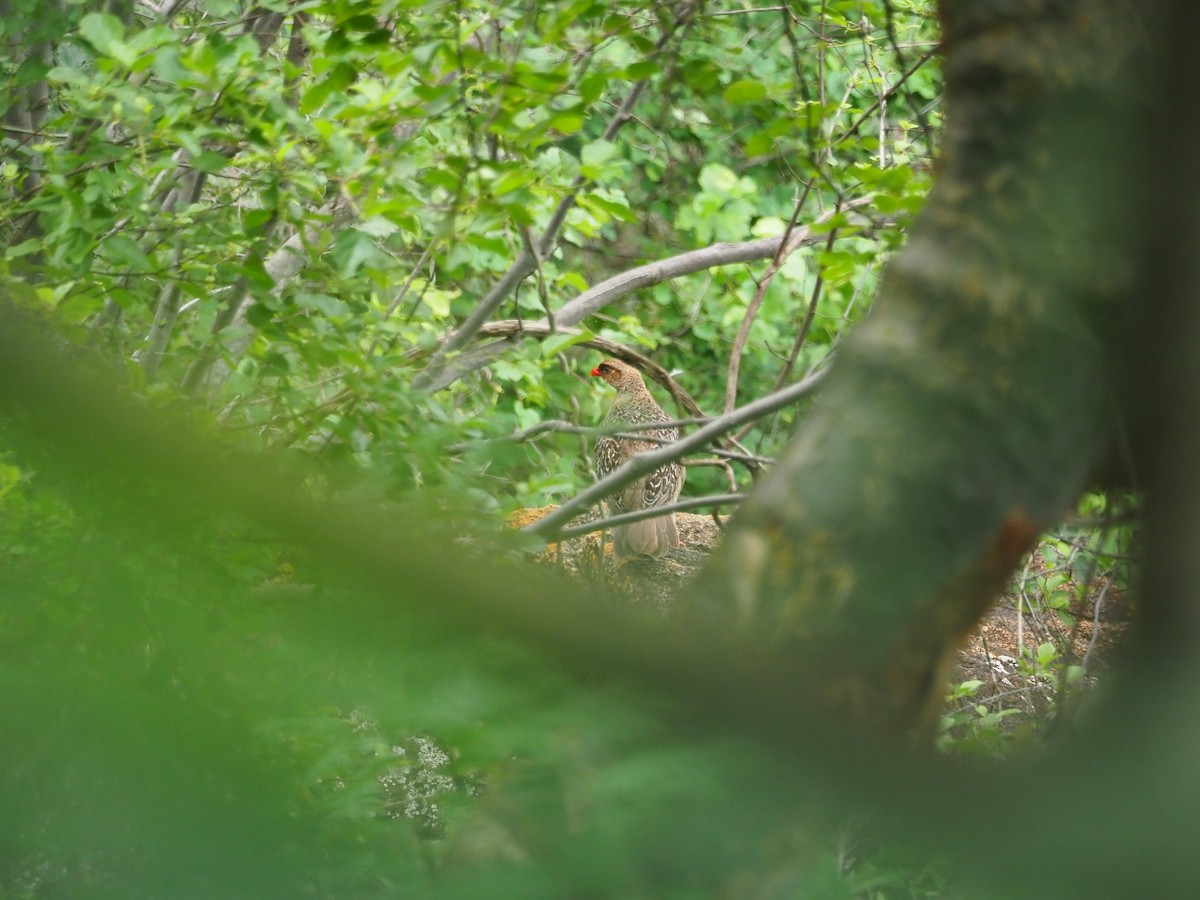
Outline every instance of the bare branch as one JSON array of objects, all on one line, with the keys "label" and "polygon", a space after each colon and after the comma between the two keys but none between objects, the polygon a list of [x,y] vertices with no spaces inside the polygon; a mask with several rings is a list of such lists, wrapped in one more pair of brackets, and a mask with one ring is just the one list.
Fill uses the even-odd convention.
[{"label": "bare branch", "polygon": [[[547,420],[537,423],[529,428],[507,435],[478,442],[467,442],[451,445],[445,448],[446,453],[458,453],[470,448],[477,443],[488,444],[503,442],[524,443],[544,433],[561,433],[585,436],[600,436],[610,434],[650,441],[661,440],[642,435],[636,432],[691,425],[704,424],[712,420],[707,418],[674,419],[668,422],[655,422],[635,424],[624,424],[612,427],[579,425],[562,420]],[[673,441],[662,440],[664,444]]]},{"label": "bare branch", "polygon": [[[146,339],[144,351],[134,355],[144,370],[147,380],[153,381],[169,343],[180,307],[181,279],[175,279],[164,286],[155,310],[154,318]],[[180,184],[186,184],[186,190],[177,193],[173,190],[168,197],[164,209],[177,212],[198,201],[207,180],[207,174],[193,169],[182,176]],[[177,236],[172,262],[172,270],[179,270],[186,242]]]},{"label": "bare branch", "polygon": [[[635,366],[666,388],[678,406],[707,422],[709,418],[696,402],[661,365],[621,344],[598,337],[592,336],[578,344],[614,356]],[[586,332],[576,328],[552,327],[545,319],[531,324],[517,320],[503,320],[487,324],[481,331],[487,334],[504,334],[512,336],[532,335],[542,337],[557,334],[579,335]],[[734,456],[753,470],[759,468],[753,455],[735,439],[727,439],[723,442],[737,452]],[[508,343],[499,341],[494,344]]]},{"label": "bare branch", "polygon": [[[774,258],[786,242],[782,236],[737,243],[719,243],[641,266],[618,274],[589,289],[562,306],[555,315],[555,324],[560,332],[634,291],[706,269]],[[511,341],[484,344],[447,361],[445,351],[435,357],[417,379],[421,386],[432,392],[444,389],[465,375],[486,365],[498,356]],[[812,224],[794,229],[787,237],[788,254],[800,246],[819,242],[823,235],[813,233],[813,227],[826,221],[835,213],[829,212],[817,218]],[[859,208],[875,200],[873,193],[842,205],[843,212]],[[525,324],[524,333],[535,334],[549,323],[545,319]],[[481,323],[474,333],[490,334],[489,328]]]},{"label": "bare branch", "polygon": [[[824,270],[818,270],[813,286],[805,317],[795,339],[788,359],[783,369],[777,378],[773,389],[777,389],[789,379],[794,368],[801,349],[810,331],[814,321],[818,304],[824,284]],[[837,232],[835,228],[829,232],[825,247],[827,252],[831,250],[836,239]]]},{"label": "bare branch", "polygon": [[718,437],[744,423],[761,417],[795,402],[812,391],[824,377],[824,372],[811,375],[796,384],[747,405],[729,414],[718,417],[692,434],[662,448],[638,453],[612,473],[584,490],[542,519],[522,530],[544,537],[554,535],[560,526],[578,514],[626,485],[664,465],[678,460],[691,451],[705,446]]},{"label": "bare branch", "polygon": [[[682,465],[703,466],[708,465],[727,466],[726,459],[744,463],[749,469],[756,471],[775,462],[772,458],[746,452],[732,451],[713,446],[708,452],[721,459],[703,460],[683,460]],[[670,440],[653,436],[634,433],[632,426],[613,434],[617,437],[638,440],[642,442],[661,445],[668,445],[675,442]],[[666,423],[659,423],[658,427],[671,427]],[[730,489],[735,490],[735,486]]]},{"label": "bare branch", "polygon": [[679,512],[699,508],[736,504],[746,499],[748,495],[741,492],[695,498],[687,498],[670,505],[637,510],[601,519],[564,529],[558,534],[558,540],[564,540],[617,526],[660,516],[668,513]]},{"label": "bare branch", "polygon": [[810,191],[807,186],[804,193],[796,203],[790,220],[780,242],[779,247],[765,273],[758,281],[755,293],[744,315],[731,350],[727,371],[726,391],[724,412],[728,413],[735,409],[740,362],[751,327],[765,297],[766,292],[776,273],[796,246],[790,239],[796,228],[799,217]]}]

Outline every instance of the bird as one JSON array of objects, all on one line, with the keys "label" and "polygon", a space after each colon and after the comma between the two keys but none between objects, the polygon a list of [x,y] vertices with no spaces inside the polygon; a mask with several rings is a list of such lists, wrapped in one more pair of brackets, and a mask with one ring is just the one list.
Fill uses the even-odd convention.
[{"label": "bird", "polygon": [[[640,371],[621,360],[609,357],[591,371],[592,376],[601,378],[616,390],[616,395],[604,421],[604,426],[638,425],[671,421],[647,389]],[[684,470],[678,463],[670,463],[638,479],[607,500],[608,510],[611,515],[673,504],[678,499],[684,480]],[[638,555],[658,557],[681,545],[674,514],[669,514],[614,527],[613,553],[615,562]],[[597,478],[601,479],[618,468],[635,453],[656,448],[662,444],[607,434],[597,440],[594,453],[594,464]],[[642,431],[647,437],[670,441],[679,440],[679,431],[675,426]]]}]

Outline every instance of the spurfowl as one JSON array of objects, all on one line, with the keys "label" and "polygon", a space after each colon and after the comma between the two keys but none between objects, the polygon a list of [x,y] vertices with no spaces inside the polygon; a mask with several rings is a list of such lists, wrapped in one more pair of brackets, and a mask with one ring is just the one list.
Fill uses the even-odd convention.
[{"label": "spurfowl", "polygon": [[[616,396],[604,422],[607,427],[671,421],[646,388],[641,374],[631,366],[617,359],[610,358],[600,363],[590,374],[605,380],[616,389]],[[611,515],[672,504],[677,500],[684,481],[684,469],[673,462],[630,484],[606,501]],[[635,555],[661,556],[680,545],[674,514],[670,514],[614,527],[614,558],[619,559]],[[597,476],[602,478],[618,468],[635,453],[662,446],[658,443],[605,435],[597,440],[594,459]],[[668,427],[638,432],[652,438],[678,440],[678,428]]]}]

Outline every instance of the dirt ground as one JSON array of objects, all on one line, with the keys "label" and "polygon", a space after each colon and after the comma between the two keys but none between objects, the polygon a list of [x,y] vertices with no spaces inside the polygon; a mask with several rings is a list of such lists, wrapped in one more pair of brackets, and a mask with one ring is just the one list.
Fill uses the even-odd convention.
[{"label": "dirt ground", "polygon": [[[1076,692],[1097,686],[1111,666],[1132,622],[1133,612],[1125,594],[1109,575],[1093,578],[1085,590],[1071,578],[1061,584],[1057,592],[1069,595],[1069,603],[1056,610],[1040,588],[1053,573],[1040,552],[1035,550],[1004,595],[965,640],[958,652],[957,681],[982,681],[971,702],[1017,708],[1041,719],[1050,709],[1067,666],[1083,669],[1071,683]],[[1049,643],[1056,655],[1048,666],[1037,666],[1039,648]]]},{"label": "dirt ground", "polygon": [[[1064,541],[1048,538],[1025,561],[1006,592],[960,646],[954,683],[979,682],[970,692],[948,706],[969,704],[994,711],[1015,709],[1023,715],[1012,717],[1012,724],[1032,719],[1043,722],[1054,708],[1057,692],[1069,681],[1072,695],[1084,694],[1104,677],[1131,623],[1132,611],[1124,592],[1117,585],[1123,573],[1093,571],[1085,592],[1071,570],[1089,567],[1072,564],[1081,550],[1075,544],[1067,547],[1069,555],[1064,559]],[[683,546],[661,560],[638,558],[614,571],[610,562],[611,544],[602,545],[596,533],[552,544],[539,560],[574,576],[604,583],[633,602],[647,603],[665,612],[687,579],[699,570],[722,536],[721,522],[708,515],[676,514]],[[509,524],[519,528],[545,515],[551,508],[522,510]]]}]

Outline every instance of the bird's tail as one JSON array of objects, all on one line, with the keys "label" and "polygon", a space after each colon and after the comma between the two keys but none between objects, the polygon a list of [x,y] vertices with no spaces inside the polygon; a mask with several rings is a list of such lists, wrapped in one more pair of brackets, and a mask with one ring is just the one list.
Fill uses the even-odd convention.
[{"label": "bird's tail", "polygon": [[670,550],[679,547],[680,541],[674,514],[614,527],[614,555],[618,558],[640,555],[659,557],[664,555]]}]

